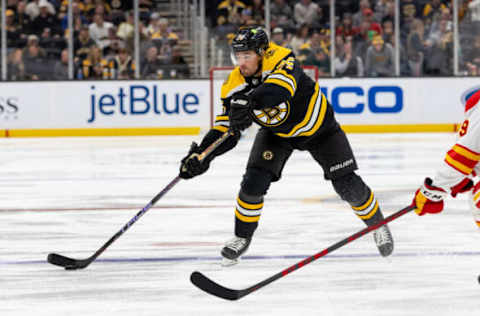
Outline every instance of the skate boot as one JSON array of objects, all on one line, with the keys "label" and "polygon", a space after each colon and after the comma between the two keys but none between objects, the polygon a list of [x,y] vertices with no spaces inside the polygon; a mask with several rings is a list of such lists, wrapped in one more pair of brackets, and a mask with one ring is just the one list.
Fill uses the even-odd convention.
[{"label": "skate boot", "polygon": [[389,229],[387,225],[384,225],[373,231],[373,237],[381,255],[385,257],[389,256],[393,251],[394,245],[393,238]]},{"label": "skate boot", "polygon": [[223,258],[222,265],[225,266],[230,266],[235,265],[238,261],[239,257],[246,252],[249,246],[251,241],[251,237],[249,238],[234,237],[234,238],[226,242],[225,246],[221,249],[221,254]]}]

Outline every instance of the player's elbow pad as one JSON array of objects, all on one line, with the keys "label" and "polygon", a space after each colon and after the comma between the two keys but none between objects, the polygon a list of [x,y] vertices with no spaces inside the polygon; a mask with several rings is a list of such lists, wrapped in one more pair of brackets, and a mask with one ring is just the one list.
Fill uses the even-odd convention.
[{"label": "player's elbow pad", "polygon": [[255,109],[261,109],[266,108],[273,107],[287,101],[291,100],[291,95],[288,90],[277,85],[273,84],[266,83],[261,85],[255,89],[251,96],[252,103]]}]

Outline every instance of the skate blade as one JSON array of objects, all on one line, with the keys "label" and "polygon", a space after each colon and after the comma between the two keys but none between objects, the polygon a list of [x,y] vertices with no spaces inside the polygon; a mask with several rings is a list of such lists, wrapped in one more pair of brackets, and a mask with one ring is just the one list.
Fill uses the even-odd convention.
[{"label": "skate blade", "polygon": [[236,265],[239,261],[238,259],[230,259],[223,257],[223,258],[221,263],[222,267],[228,267]]}]

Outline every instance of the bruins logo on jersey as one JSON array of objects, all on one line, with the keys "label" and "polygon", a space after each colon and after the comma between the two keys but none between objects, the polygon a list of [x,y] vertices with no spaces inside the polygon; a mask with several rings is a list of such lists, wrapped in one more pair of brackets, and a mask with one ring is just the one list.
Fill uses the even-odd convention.
[{"label": "bruins logo on jersey", "polygon": [[289,102],[284,102],[274,107],[261,109],[262,110],[253,110],[256,121],[260,124],[264,126],[269,127],[277,126],[283,123],[287,119],[290,112],[290,106]]}]

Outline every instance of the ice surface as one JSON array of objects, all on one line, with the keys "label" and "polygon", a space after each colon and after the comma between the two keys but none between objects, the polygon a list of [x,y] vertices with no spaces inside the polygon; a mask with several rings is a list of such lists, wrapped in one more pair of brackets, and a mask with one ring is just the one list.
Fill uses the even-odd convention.
[{"label": "ice surface", "polygon": [[[225,301],[201,292],[189,282],[190,272],[198,270],[225,286],[243,288],[262,280],[350,235],[364,227],[345,203],[338,198],[330,184],[323,179],[322,170],[307,153],[295,152],[287,163],[282,180],[271,185],[260,224],[247,256],[238,266],[221,268],[220,247],[233,233],[233,206],[252,140],[248,136],[233,150],[215,160],[207,174],[192,180],[180,182],[93,263],[85,270],[67,271],[46,262],[47,253],[55,252],[76,258],[88,258],[126,223],[178,174],[178,161],[187,153],[190,142],[201,137],[157,137],[0,139],[0,315],[289,315],[385,316],[390,315],[480,315],[480,284],[476,281],[480,270],[480,236],[470,213],[466,196],[448,200],[443,214],[419,217],[411,213],[392,222],[390,226],[395,239],[395,253],[388,260],[380,257],[370,234],[236,302]],[[389,215],[409,204],[415,190],[427,175],[431,175],[454,140],[454,134],[403,134],[369,135],[348,135],[360,166],[359,173],[374,190],[385,214]]]}]

